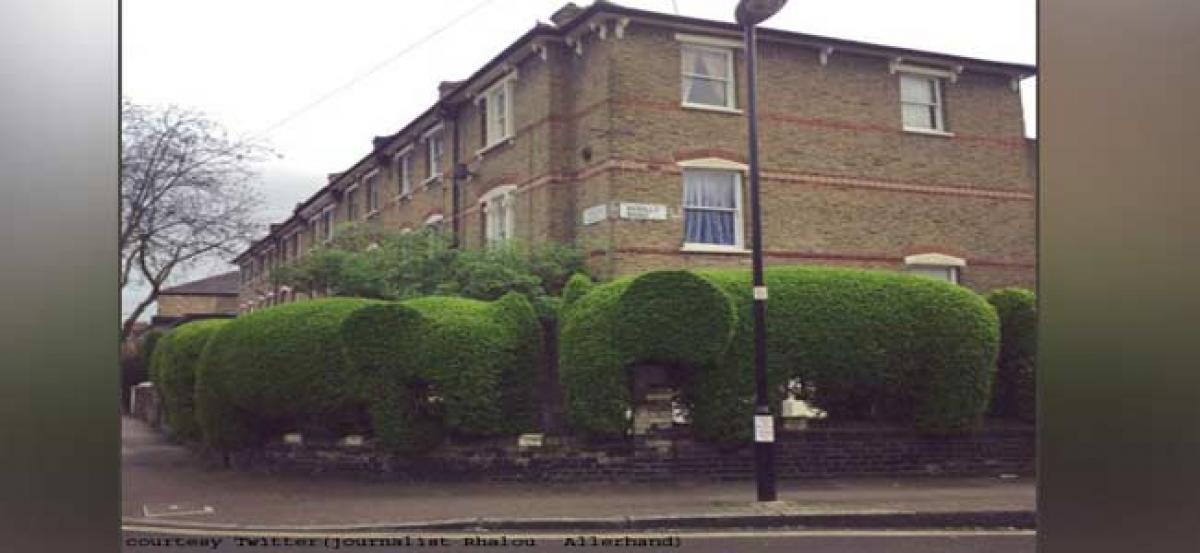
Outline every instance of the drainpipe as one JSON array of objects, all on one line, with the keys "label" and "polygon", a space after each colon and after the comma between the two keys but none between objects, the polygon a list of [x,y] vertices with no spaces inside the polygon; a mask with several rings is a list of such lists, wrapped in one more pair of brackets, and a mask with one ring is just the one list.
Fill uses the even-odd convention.
[{"label": "drainpipe", "polygon": [[451,191],[452,195],[451,218],[452,235],[451,246],[457,249],[460,245],[461,228],[460,211],[461,191],[459,187],[468,174],[465,166],[460,167],[460,135],[458,114],[459,110],[457,105],[446,105],[443,109],[444,117],[452,118],[451,149],[451,160],[452,164],[451,179]]}]

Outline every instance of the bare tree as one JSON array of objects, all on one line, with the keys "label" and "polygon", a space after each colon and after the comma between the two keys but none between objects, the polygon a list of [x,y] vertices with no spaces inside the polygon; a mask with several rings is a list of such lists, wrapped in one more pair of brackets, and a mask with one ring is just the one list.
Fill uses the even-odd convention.
[{"label": "bare tree", "polygon": [[254,165],[268,158],[272,151],[255,141],[231,138],[223,127],[200,113],[174,106],[160,108],[135,104],[127,100],[122,105],[122,160],[120,194],[121,218],[119,233],[121,290],[132,283],[144,283],[150,289],[122,324],[121,339],[129,335],[136,320],[157,297],[164,284],[174,272],[219,255],[231,255],[246,244],[258,227],[253,216],[260,200],[252,181],[257,177]]}]

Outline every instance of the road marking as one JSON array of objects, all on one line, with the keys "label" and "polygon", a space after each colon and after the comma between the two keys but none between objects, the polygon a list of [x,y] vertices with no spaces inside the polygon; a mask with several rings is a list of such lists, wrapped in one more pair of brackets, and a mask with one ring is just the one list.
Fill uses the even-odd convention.
[{"label": "road marking", "polygon": [[625,532],[606,531],[598,533],[584,530],[553,533],[528,533],[520,531],[484,530],[473,532],[459,530],[444,532],[416,529],[408,532],[402,531],[327,532],[317,531],[282,531],[179,529],[164,528],[152,526],[122,525],[122,531],[185,536],[243,536],[266,537],[369,538],[391,538],[407,536],[417,537],[422,536],[444,537],[453,539],[486,535],[505,535],[545,539],[558,539],[582,535],[613,538],[628,536],[655,536],[669,533],[684,538],[700,539],[709,538],[760,538],[764,535],[779,537],[949,537],[982,536],[1035,536],[1036,530],[769,530],[692,532],[676,529],[667,529],[652,531],[638,529]]}]

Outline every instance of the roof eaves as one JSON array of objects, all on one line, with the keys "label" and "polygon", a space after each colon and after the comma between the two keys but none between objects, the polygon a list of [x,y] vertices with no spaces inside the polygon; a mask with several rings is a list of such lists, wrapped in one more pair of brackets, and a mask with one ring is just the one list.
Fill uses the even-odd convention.
[{"label": "roof eaves", "polygon": [[[786,39],[857,50],[884,55],[926,57],[967,64],[990,67],[995,70],[1024,76],[1035,75],[1037,70],[1036,66],[1030,65],[981,59],[930,51],[926,51],[866,42],[760,27],[758,32],[760,37],[765,38]],[[742,27],[736,23],[719,21],[631,8],[606,1],[597,1],[587,8],[561,29],[563,33],[568,33],[594,15],[601,12],[630,17],[661,23],[684,25],[726,31],[741,35]]]},{"label": "roof eaves", "polygon": [[[454,103],[452,100],[476,80],[485,75],[508,56],[520,49],[529,41],[540,35],[558,35],[559,31],[556,27],[539,22],[474,73],[416,117],[408,124],[383,140],[374,141],[372,151],[365,155],[334,179],[318,190],[297,206],[296,212],[304,210],[342,182],[346,175],[351,175],[365,162],[374,158],[378,152],[388,148],[415,128],[419,128],[443,106]],[[268,235],[254,242],[244,251],[233,259],[236,264],[272,236]]]}]

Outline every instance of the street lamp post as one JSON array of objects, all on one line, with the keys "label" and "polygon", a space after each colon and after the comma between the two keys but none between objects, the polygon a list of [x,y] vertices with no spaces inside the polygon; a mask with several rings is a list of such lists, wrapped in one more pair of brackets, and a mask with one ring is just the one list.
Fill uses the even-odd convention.
[{"label": "street lamp post", "polygon": [[754,422],[757,501],[776,501],[776,479],[774,463],[774,421],[769,401],[766,368],[766,310],[767,290],[763,276],[762,231],[760,203],[756,78],[756,26],[778,12],[787,0],[740,0],[734,16],[744,30],[747,76],[748,154],[749,160],[749,196],[752,234],[753,300],[756,404]]}]

